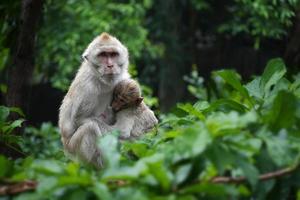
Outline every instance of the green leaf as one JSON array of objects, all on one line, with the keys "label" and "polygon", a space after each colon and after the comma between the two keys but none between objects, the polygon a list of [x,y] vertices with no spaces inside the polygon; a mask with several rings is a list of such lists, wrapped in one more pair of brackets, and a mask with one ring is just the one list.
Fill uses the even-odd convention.
[{"label": "green leaf", "polygon": [[147,144],[143,143],[129,143],[131,144],[127,144],[127,150],[131,150],[135,155],[139,157],[143,157],[147,155],[148,148]]},{"label": "green leaf", "polygon": [[251,95],[249,96],[253,96],[259,99],[262,99],[263,97],[263,89],[261,87],[261,77],[256,77],[256,78],[252,80],[252,81],[245,85],[245,88],[249,91],[247,92]]},{"label": "green leaf", "polygon": [[248,93],[248,92],[245,87],[243,87],[239,79],[239,75],[235,72],[231,70],[221,70],[214,73],[218,75],[221,77],[230,85],[240,93],[240,94],[251,102],[252,102],[252,100]]},{"label": "green leaf", "polygon": [[180,157],[178,159],[184,158],[185,156],[189,156],[193,157],[198,155],[202,153],[210,143],[211,143],[212,139],[206,127],[202,124],[198,123],[183,130],[182,134],[176,138],[175,137],[174,143],[175,147],[175,151],[179,153]]},{"label": "green leaf", "polygon": [[33,162],[31,167],[36,170],[37,170],[42,173],[49,174],[61,174],[63,173],[63,169],[62,164],[64,164],[58,161],[50,160],[35,160],[35,162]]},{"label": "green leaf", "polygon": [[169,189],[171,185],[171,181],[172,179],[171,174],[164,164],[164,158],[162,155],[156,154],[156,155],[151,157],[151,159],[147,158],[147,161],[146,161],[148,168],[150,172],[160,184],[161,188],[165,191],[169,190]]},{"label": "green leaf", "polygon": [[96,196],[100,199],[106,200],[110,200],[113,199],[113,198],[109,191],[108,187],[104,184],[97,181],[93,184],[95,185],[91,188],[91,192],[92,190]]},{"label": "green leaf", "polygon": [[189,114],[194,116],[201,120],[204,120],[205,118],[205,116],[203,114],[190,104],[189,103],[187,104],[178,104],[177,107],[183,110]]},{"label": "green leaf", "polygon": [[10,112],[9,113],[9,108],[4,106],[0,106],[0,123],[6,121],[7,117],[8,117]]},{"label": "green leaf", "polygon": [[22,108],[15,107],[11,107],[8,109],[12,112],[15,112],[19,114],[21,117],[25,117],[25,115],[21,109]]},{"label": "green leaf", "polygon": [[229,134],[236,134],[240,133],[240,129],[245,128],[250,124],[256,122],[258,117],[256,113],[254,111],[248,112],[242,115],[234,111],[229,112],[231,113],[227,113],[217,112],[212,114],[207,118],[206,123],[207,127],[214,137],[215,136],[221,136]]},{"label": "green leaf", "polygon": [[297,120],[298,122],[297,115],[297,111],[299,104],[300,106],[299,101],[292,93],[285,91],[280,91],[276,97],[275,98],[271,108],[265,115],[265,119],[268,124],[269,124],[270,128],[274,130],[278,130],[282,128],[292,128],[296,123]]},{"label": "green leaf", "polygon": [[205,153],[205,154],[218,170],[218,173],[222,176],[226,169],[231,169],[231,168],[235,162],[235,155],[223,144],[218,142],[214,142],[210,147]]},{"label": "green leaf", "polygon": [[175,179],[176,184],[179,184],[186,180],[186,179],[188,176],[192,168],[192,165],[190,164],[185,164],[187,165],[183,165],[178,168],[176,172],[174,177]]},{"label": "green leaf", "polygon": [[11,172],[13,167],[13,162],[12,162],[4,156],[2,155],[0,155],[0,178],[2,178],[9,175],[9,172]]},{"label": "green leaf", "polygon": [[4,94],[8,93],[7,92],[7,85],[3,84],[0,84],[0,92]]},{"label": "green leaf", "polygon": [[12,123],[6,126],[3,126],[3,131],[4,133],[8,133],[8,134],[12,132],[15,128],[20,127],[21,127],[21,126],[24,121],[23,119],[20,119],[16,120]]},{"label": "green leaf", "polygon": [[238,164],[242,170],[244,175],[248,179],[250,183],[253,187],[257,184],[259,173],[259,172],[254,165],[250,163],[243,159],[239,159],[237,160]]},{"label": "green leaf", "polygon": [[211,111],[220,110],[227,110],[225,109],[232,111],[230,110],[235,110],[241,113],[247,112],[248,108],[242,104],[239,103],[235,101],[228,99],[219,99],[211,103],[211,104],[207,109],[203,110],[204,113],[213,112]]},{"label": "green leaf", "polygon": [[268,133],[263,136],[263,138],[267,146],[267,149],[269,154],[272,159],[276,164],[278,167],[282,167],[288,165],[293,164],[294,161],[292,157],[293,155],[289,147],[290,145],[289,141],[284,137],[275,137]]},{"label": "green leaf", "polygon": [[106,150],[102,152],[103,157],[105,161],[106,166],[109,167],[115,167],[119,166],[119,164],[121,156],[119,151],[118,150],[118,141],[117,136],[116,136],[113,134],[108,134],[98,139],[99,141],[99,145],[100,149],[104,149]]},{"label": "green leaf", "polygon": [[237,189],[233,186],[227,185],[229,186],[224,185],[220,185],[207,183],[197,183],[199,184],[194,184],[190,186],[186,187],[181,190],[180,189],[180,193],[188,194],[192,193],[193,194],[205,194],[209,196],[216,197],[224,197],[229,194],[234,196],[238,194],[238,193]]},{"label": "green leaf", "polygon": [[260,81],[260,87],[263,89],[264,93],[265,96],[269,94],[271,87],[277,83],[285,74],[286,72],[286,68],[284,63],[282,59],[278,58],[277,58],[269,61],[264,71]]}]

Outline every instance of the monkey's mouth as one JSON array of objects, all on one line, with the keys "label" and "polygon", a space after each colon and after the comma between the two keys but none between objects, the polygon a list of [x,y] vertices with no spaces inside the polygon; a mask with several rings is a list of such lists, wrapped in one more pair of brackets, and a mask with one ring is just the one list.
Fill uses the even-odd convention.
[{"label": "monkey's mouth", "polygon": [[120,74],[120,72],[121,71],[117,70],[113,69],[115,70],[105,70],[103,71],[103,75],[112,76],[114,76]]}]

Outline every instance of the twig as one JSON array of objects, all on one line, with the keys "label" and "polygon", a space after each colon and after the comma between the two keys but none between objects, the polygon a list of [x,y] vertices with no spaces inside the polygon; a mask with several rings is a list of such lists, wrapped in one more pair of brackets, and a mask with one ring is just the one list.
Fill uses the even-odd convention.
[{"label": "twig", "polygon": [[[25,180],[27,181],[24,181],[16,183],[11,183],[3,185],[0,185],[0,195],[11,195],[19,193],[24,192],[31,190],[34,190],[37,186],[37,182],[35,181],[29,180]],[[7,182],[9,181],[5,181],[3,182]]]},{"label": "twig", "polygon": [[[263,181],[280,177],[291,173],[300,167],[298,166],[294,166],[296,167],[290,167],[286,168],[276,171],[263,174],[258,177],[259,180],[262,181]],[[248,179],[245,177],[229,177],[219,176],[211,179],[211,182],[214,183],[241,183],[246,181]]]}]

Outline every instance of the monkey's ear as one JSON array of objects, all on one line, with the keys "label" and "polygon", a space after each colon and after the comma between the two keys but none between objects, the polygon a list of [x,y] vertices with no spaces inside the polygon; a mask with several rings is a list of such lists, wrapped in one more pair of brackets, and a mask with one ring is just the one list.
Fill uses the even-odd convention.
[{"label": "monkey's ear", "polygon": [[83,61],[88,60],[88,50],[86,49],[82,55],[83,56],[81,56]]},{"label": "monkey's ear", "polygon": [[140,105],[143,100],[143,97],[138,97],[138,99],[136,101],[136,106]]},{"label": "monkey's ear", "polygon": [[81,57],[82,61],[86,61],[87,59],[87,55],[84,54],[83,53]]}]

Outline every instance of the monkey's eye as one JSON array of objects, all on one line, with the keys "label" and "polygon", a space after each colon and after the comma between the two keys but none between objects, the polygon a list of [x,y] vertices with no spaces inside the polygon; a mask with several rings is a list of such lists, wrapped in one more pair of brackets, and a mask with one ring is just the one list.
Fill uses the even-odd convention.
[{"label": "monkey's eye", "polygon": [[102,52],[98,54],[98,57],[106,57],[107,55],[107,53],[106,52]]},{"label": "monkey's eye", "polygon": [[111,52],[110,55],[112,57],[117,57],[119,55],[118,52]]}]

